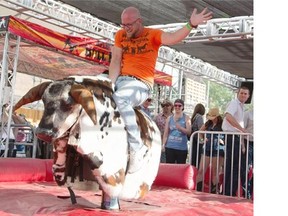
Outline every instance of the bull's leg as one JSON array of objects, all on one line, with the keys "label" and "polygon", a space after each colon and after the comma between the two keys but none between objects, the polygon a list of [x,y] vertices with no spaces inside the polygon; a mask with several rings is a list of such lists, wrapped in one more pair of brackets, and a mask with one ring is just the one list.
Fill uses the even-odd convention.
[{"label": "bull's leg", "polygon": [[75,194],[73,190],[72,191],[71,187],[68,187],[68,190],[70,194],[71,202],[72,204],[76,204],[77,203]]},{"label": "bull's leg", "polygon": [[119,210],[120,208],[119,199],[116,197],[111,197],[108,195],[103,191],[102,192],[102,198],[101,205],[101,209],[110,210]]},{"label": "bull's leg", "polygon": [[107,175],[102,176],[99,171],[98,169],[94,169],[93,172],[93,173],[96,178],[101,190],[102,190],[102,198],[101,207],[102,209],[113,210],[119,210],[120,208],[119,199],[118,197],[114,195],[113,197],[109,196],[107,191],[109,191],[109,187],[106,185],[115,185],[118,183],[123,185],[124,184],[125,174],[125,170],[123,169],[121,169],[113,175],[105,176]]},{"label": "bull's leg", "polygon": [[85,154],[83,156],[84,159],[88,159],[90,167],[91,167],[91,171],[92,170],[99,168],[102,165],[103,161],[103,154],[100,152],[93,152],[95,153]]},{"label": "bull's leg", "polygon": [[65,168],[66,159],[67,141],[67,139],[65,138],[63,139],[59,139],[55,140],[53,144],[54,146],[54,163],[52,167],[53,173],[53,174],[58,185],[64,185],[66,181],[65,175],[65,171],[66,167]]}]

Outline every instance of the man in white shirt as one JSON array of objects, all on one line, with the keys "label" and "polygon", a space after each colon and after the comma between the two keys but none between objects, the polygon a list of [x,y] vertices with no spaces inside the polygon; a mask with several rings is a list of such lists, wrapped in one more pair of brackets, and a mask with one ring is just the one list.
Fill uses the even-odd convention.
[{"label": "man in white shirt", "polygon": [[[246,192],[247,190],[247,199],[251,199],[253,192],[253,174],[251,177],[249,174],[251,168],[253,168],[253,156],[254,152],[253,139],[253,130],[254,124],[253,115],[253,111],[252,109],[247,111],[244,114],[244,127],[248,133],[252,134],[246,137],[245,135],[244,140],[244,148],[242,149],[243,153],[241,159],[241,180],[243,192],[243,196],[245,196],[246,198]],[[247,189],[246,186],[246,180],[247,182]],[[248,166],[248,168],[247,169],[246,162]]]},{"label": "man in white shirt", "polygon": [[[240,137],[237,135],[227,135],[225,162],[226,169],[225,170],[225,176],[224,195],[232,196],[236,196],[236,193],[238,185],[238,181],[239,177],[238,175],[239,169],[239,165]],[[229,103],[224,115],[222,126],[222,130],[226,132],[237,132],[237,133],[241,132],[246,133],[246,129],[244,127],[244,103],[248,100],[250,96],[250,92],[248,88],[244,86],[239,88],[236,99],[234,99]],[[232,192],[231,189],[231,182],[232,184]],[[234,146],[232,145],[234,140]]]}]

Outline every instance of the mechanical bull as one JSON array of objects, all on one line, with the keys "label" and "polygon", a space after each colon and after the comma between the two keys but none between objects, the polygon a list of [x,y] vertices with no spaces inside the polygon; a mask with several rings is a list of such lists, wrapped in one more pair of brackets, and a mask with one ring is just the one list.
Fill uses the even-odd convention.
[{"label": "mechanical bull", "polygon": [[161,149],[161,138],[160,133],[155,123],[146,115],[142,111],[135,109],[139,128],[143,141],[148,147],[148,155],[149,159],[139,171],[131,174],[126,171],[129,165],[129,145],[127,141],[127,134],[124,123],[120,116],[112,97],[113,92],[111,81],[107,78],[100,75],[96,77],[87,77],[77,76],[52,82],[45,82],[29,90],[14,106],[14,111],[23,105],[42,99],[44,106],[44,113],[36,131],[37,138],[54,145],[54,156],[53,173],[58,186],[66,185],[70,192],[72,203],[76,202],[75,195],[71,188],[75,187],[79,184],[85,185],[97,182],[102,192],[102,197],[101,208],[106,209],[120,209],[119,199],[137,199],[142,197],[149,191],[158,171]]}]

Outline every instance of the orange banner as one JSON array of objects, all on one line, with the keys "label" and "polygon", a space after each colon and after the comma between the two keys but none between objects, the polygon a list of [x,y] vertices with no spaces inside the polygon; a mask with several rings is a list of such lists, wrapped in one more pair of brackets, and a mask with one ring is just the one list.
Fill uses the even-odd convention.
[{"label": "orange banner", "polygon": [[31,22],[10,16],[9,25],[8,29],[12,33],[26,39],[34,42],[38,44],[57,49],[80,57],[89,60],[105,65],[109,65],[111,55],[110,48],[111,46],[106,43],[98,41],[98,40],[85,37],[79,37],[63,34],[52,30]]},{"label": "orange banner", "polygon": [[[2,17],[3,24],[2,26],[3,28],[8,26],[8,30],[13,34],[20,36],[25,39],[47,47],[54,48],[57,50],[60,50],[66,53],[77,56],[86,60],[95,62],[105,67],[98,67],[97,71],[95,71],[95,66],[90,70],[95,72],[90,75],[94,75],[98,73],[102,73],[109,65],[111,58],[111,45],[107,43],[94,39],[86,37],[79,37],[63,34],[44,27],[40,25],[24,20],[10,16],[8,17]],[[171,86],[172,84],[172,76],[169,75],[155,69],[155,75],[154,80],[156,84]],[[52,61],[53,57],[53,51],[46,50],[48,52],[44,54],[43,48],[41,52],[46,58],[49,58],[49,62],[53,65]],[[40,53],[35,50],[38,47],[32,48],[30,47],[31,50],[34,50],[33,54]],[[80,72],[78,67],[77,70],[74,75]],[[46,66],[50,68],[49,66],[46,60]],[[41,55],[36,59],[40,62],[39,58]],[[71,65],[72,69],[74,68],[72,63]],[[68,70],[65,68],[66,72]],[[55,67],[55,61],[54,64]]]},{"label": "orange banner", "polygon": [[156,70],[155,71],[154,78],[154,82],[157,84],[167,86],[172,86],[172,76],[160,71]]}]

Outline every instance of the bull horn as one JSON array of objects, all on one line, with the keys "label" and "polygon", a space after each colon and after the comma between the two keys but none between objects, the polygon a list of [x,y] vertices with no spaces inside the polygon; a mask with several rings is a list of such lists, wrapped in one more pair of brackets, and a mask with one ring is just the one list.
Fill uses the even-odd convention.
[{"label": "bull horn", "polygon": [[16,103],[13,108],[13,111],[16,111],[18,109],[22,106],[26,104],[31,103],[35,101],[37,101],[41,99],[43,94],[45,90],[51,82],[52,81],[47,81],[49,82],[44,82],[32,88]]},{"label": "bull horn", "polygon": [[94,124],[95,125],[97,124],[97,120],[95,104],[94,102],[92,93],[86,88],[82,85],[78,84],[75,84],[71,86],[70,94],[75,101],[77,103],[81,104],[84,109]]}]

